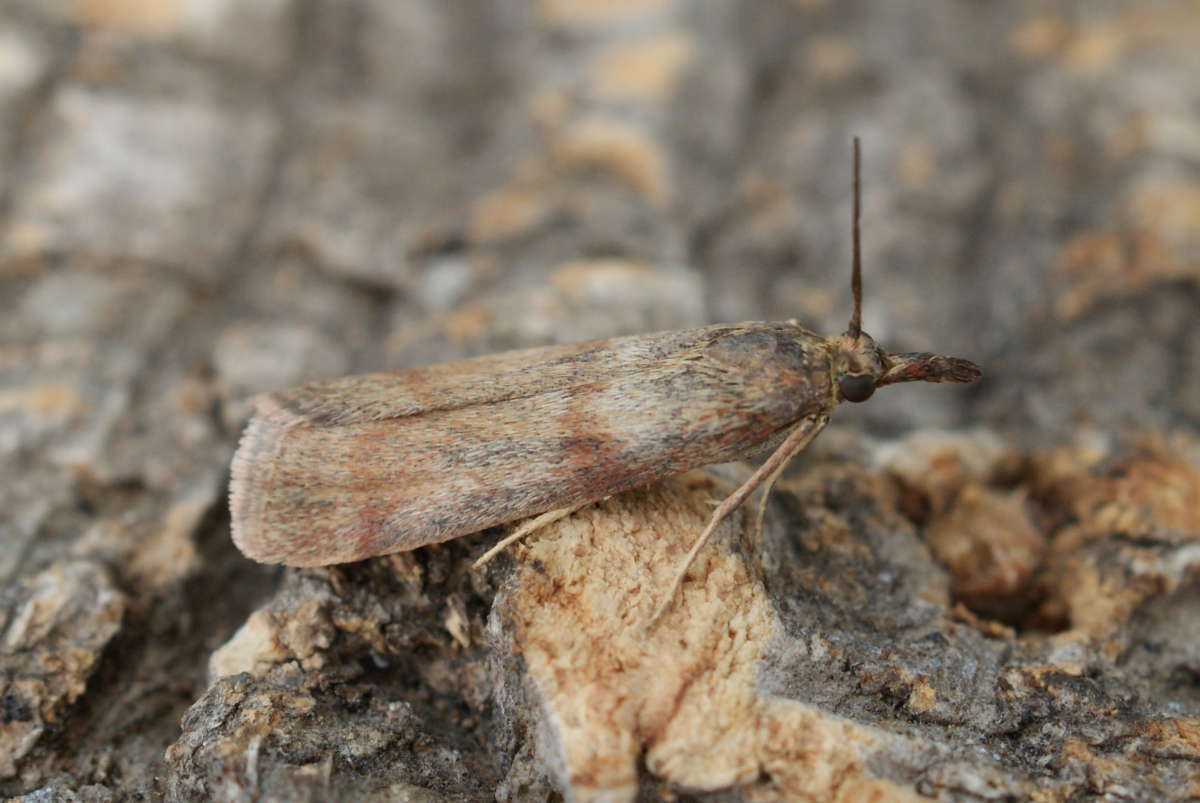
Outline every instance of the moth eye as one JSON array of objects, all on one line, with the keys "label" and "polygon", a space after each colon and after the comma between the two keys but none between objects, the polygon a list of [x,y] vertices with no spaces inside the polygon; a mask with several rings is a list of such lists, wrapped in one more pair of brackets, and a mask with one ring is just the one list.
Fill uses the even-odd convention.
[{"label": "moth eye", "polygon": [[870,375],[858,375],[844,374],[839,379],[839,389],[844,399],[851,402],[863,402],[870,398],[875,390],[875,378]]}]

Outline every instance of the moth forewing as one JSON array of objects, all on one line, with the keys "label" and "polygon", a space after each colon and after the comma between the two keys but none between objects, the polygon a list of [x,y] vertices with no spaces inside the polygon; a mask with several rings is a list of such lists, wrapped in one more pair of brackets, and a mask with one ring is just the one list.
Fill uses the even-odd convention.
[{"label": "moth forewing", "polygon": [[[623,338],[522,352],[519,362],[508,354],[413,370],[335,380],[262,397],[233,460],[231,491],[233,538],[245,554],[260,561],[305,566],[346,562],[441,541],[525,517],[594,500],[703,465],[735,459],[773,439],[834,398],[822,338],[790,323],[746,323]],[[357,383],[367,389],[364,407],[342,411]]]}]

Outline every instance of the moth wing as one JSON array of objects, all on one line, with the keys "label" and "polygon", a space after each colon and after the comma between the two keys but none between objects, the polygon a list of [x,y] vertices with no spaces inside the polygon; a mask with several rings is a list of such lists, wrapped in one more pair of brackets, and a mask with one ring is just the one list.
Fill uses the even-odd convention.
[{"label": "moth wing", "polygon": [[567,388],[594,374],[612,374],[627,370],[639,359],[653,358],[658,350],[653,345],[656,335],[640,335],[622,338],[517,350],[405,370],[365,374],[318,382],[270,394],[258,400],[258,413],[274,416],[280,425],[306,424],[328,426],[400,418],[467,406],[480,405]]},{"label": "moth wing", "polygon": [[785,325],[751,324],[684,331],[494,357],[435,367],[451,398],[440,403],[428,390],[439,381],[415,387],[410,371],[390,375],[402,400],[378,398],[375,409],[346,413],[333,409],[329,399],[297,407],[307,397],[290,392],[263,397],[234,458],[231,491],[234,540],[247,555],[262,561],[307,566],[346,562],[437,542],[555,508],[598,499],[697,466],[733,459],[794,423],[828,390],[795,333],[768,328]]}]

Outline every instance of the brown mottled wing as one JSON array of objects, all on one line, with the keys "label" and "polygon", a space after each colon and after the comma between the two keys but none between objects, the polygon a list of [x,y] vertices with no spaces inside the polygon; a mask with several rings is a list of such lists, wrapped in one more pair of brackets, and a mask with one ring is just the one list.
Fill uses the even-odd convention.
[{"label": "brown mottled wing", "polygon": [[364,375],[310,385],[260,398],[233,462],[231,492],[234,540],[246,555],[261,561],[307,566],[346,562],[437,542],[547,510],[596,499],[698,466],[733,459],[831,401],[828,368],[817,336],[784,322],[718,326],[506,353],[408,371]]}]

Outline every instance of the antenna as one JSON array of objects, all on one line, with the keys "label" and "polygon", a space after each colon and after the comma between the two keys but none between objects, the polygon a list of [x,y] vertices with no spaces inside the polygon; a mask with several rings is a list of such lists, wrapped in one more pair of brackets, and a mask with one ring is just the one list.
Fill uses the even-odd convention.
[{"label": "antenna", "polygon": [[858,340],[861,332],[861,316],[862,294],[860,224],[861,198],[861,157],[859,136],[854,136],[853,141],[853,203],[852,226],[852,285],[853,309],[847,332],[852,339]]}]

